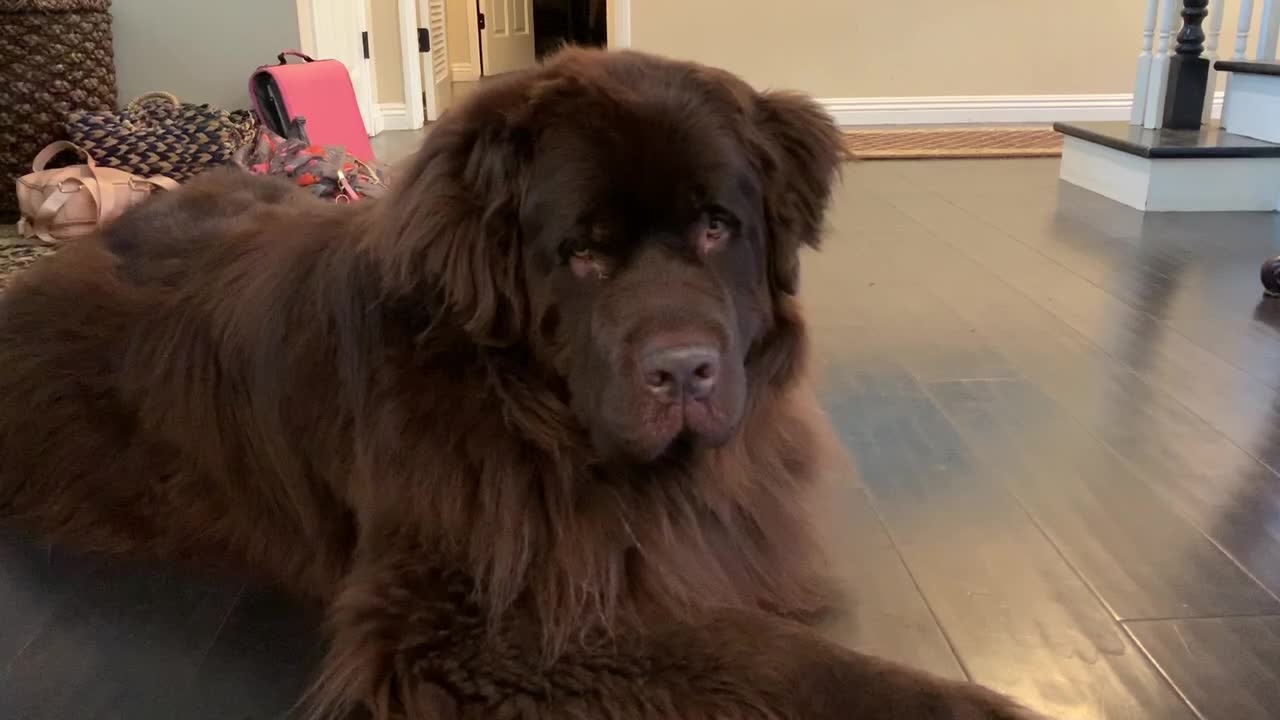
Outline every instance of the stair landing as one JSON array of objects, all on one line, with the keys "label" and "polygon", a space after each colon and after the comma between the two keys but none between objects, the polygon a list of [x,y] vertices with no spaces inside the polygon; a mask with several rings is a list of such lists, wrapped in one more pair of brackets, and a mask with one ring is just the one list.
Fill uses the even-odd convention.
[{"label": "stair landing", "polygon": [[1213,125],[1197,130],[1151,130],[1121,122],[1059,123],[1053,127],[1065,136],[1060,178],[1143,211],[1275,211],[1280,209],[1280,144],[1231,133]]}]

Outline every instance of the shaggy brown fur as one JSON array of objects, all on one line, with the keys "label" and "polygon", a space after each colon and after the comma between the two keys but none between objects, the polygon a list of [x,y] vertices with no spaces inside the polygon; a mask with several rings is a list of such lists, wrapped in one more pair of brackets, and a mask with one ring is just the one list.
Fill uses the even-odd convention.
[{"label": "shaggy brown fur", "polygon": [[[130,212],[95,238],[71,244],[25,277],[0,303],[0,515],[45,536],[98,551],[160,553],[254,572],[330,607],[331,649],[310,706],[326,717],[362,708],[378,719],[519,718],[1022,718],[1026,712],[985,689],[938,680],[836,647],[793,621],[821,609],[827,589],[806,505],[816,488],[826,428],[804,379],[805,330],[795,300],[800,246],[816,245],[841,151],[839,135],[815,103],[791,94],[758,93],[721,71],[639,55],[568,51],[538,69],[495,82],[438,124],[387,200],[342,207],[320,204],[270,180],[219,172]],[[649,361],[672,348],[696,347],[713,359],[697,369],[705,394],[687,395]]]}]

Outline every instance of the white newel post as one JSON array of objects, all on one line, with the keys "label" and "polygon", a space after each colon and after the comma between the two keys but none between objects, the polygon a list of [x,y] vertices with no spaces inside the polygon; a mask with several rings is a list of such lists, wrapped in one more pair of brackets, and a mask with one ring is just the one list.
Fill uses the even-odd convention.
[{"label": "white newel post", "polygon": [[[1145,118],[1153,56],[1154,35],[1159,4],[1159,0],[1147,0],[1147,8],[1144,21],[1142,50],[1138,60],[1133,103],[1130,124],[1135,125],[1142,125]],[[1167,3],[1175,0],[1166,0]]]},{"label": "white newel post", "polygon": [[1277,43],[1280,38],[1280,11],[1275,0],[1264,0],[1260,28],[1260,36],[1257,49],[1257,60],[1261,62],[1272,63],[1276,61],[1277,49]]},{"label": "white newel post", "polygon": [[1209,13],[1209,24],[1205,46],[1205,54],[1210,64],[1206,87],[1206,95],[1202,120],[1206,125],[1211,121],[1219,74],[1217,70],[1213,67],[1219,58],[1220,37],[1224,20],[1224,10],[1225,0],[1210,0]]},{"label": "white newel post", "polygon": [[1145,114],[1143,126],[1149,129],[1157,129],[1163,126],[1164,105],[1167,93],[1167,84],[1170,56],[1173,46],[1172,39],[1174,20],[1182,6],[1180,0],[1166,0],[1160,13],[1159,41],[1152,60],[1145,105]]}]

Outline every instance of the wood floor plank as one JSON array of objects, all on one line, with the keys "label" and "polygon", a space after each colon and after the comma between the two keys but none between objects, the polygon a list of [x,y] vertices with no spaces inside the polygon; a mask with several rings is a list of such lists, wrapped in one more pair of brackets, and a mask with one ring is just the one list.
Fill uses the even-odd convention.
[{"label": "wood floor plank", "polygon": [[1128,623],[1127,629],[1205,720],[1273,720],[1280,712],[1280,617],[1203,619]]},{"label": "wood floor plank", "polygon": [[[1096,225],[1110,220],[1118,210],[1101,206],[1097,199],[1080,197],[1083,191],[1068,187],[1060,192],[1065,201],[1042,227],[1020,229],[1019,224],[1042,225],[1045,209],[1030,203],[1019,212],[998,214],[989,198],[966,209],[1001,226],[1123,301],[1273,390],[1280,386],[1280,330],[1254,311],[1267,305],[1256,277],[1261,260],[1278,253],[1274,245],[1276,214],[1244,214],[1221,219],[1211,228],[1201,215],[1177,222],[1165,214],[1147,213],[1132,233],[1116,240],[1090,232]],[[1071,254],[1063,253],[1059,234],[1085,220],[1089,220]],[[1092,257],[1092,267],[1082,264]]]},{"label": "wood floor plank", "polygon": [[[901,246],[883,206],[876,208],[874,200],[861,195],[853,204],[859,229],[882,235],[882,242],[831,250],[846,282],[837,307],[821,295],[807,298],[816,323],[831,323],[832,334],[855,346],[858,356],[845,364],[865,364],[873,351],[898,361],[916,377],[924,381],[987,467],[996,471],[1049,536],[1118,617],[1188,617],[1280,611],[1277,600],[1246,573],[1106,445],[1069,416],[1061,406],[1025,381],[1002,383],[954,382],[936,369],[962,367],[1007,369],[1013,365],[951,307],[964,300],[944,293],[934,296],[917,263],[901,263],[880,248]],[[987,285],[979,271],[963,277],[964,286]],[[1052,335],[1053,325],[1040,324],[1036,329],[1039,339]],[[839,348],[822,348],[822,357],[842,357]],[[1041,376],[1041,381],[1057,385],[1062,378]],[[957,276],[955,266],[945,271]]]},{"label": "wood floor plank", "polygon": [[32,542],[10,531],[0,531],[0,679],[13,659],[45,628],[66,598],[83,586],[93,566],[91,562],[55,551],[44,544]]},{"label": "wood floor plank", "polygon": [[180,705],[177,717],[186,720],[275,720],[299,716],[297,705],[312,680],[323,651],[323,639],[320,633],[321,615],[317,609],[303,606],[277,594],[263,591],[246,591],[238,600],[198,669],[195,680]]},{"label": "wood floor plank", "polygon": [[[890,184],[879,172],[865,177],[852,173],[845,178],[850,192],[860,197],[858,218],[875,229],[879,266],[883,268],[882,282],[918,282],[921,292],[930,293],[939,307],[946,307],[1012,363],[1020,375],[1037,386],[1124,459],[1134,471],[1274,593],[1280,593],[1280,528],[1267,519],[1280,512],[1280,486],[1274,473],[1160,387],[1143,376],[1140,369],[1123,364],[1062,320],[912,218],[910,208],[876,201],[878,191]],[[1258,428],[1270,443],[1280,447],[1280,426]],[[813,264],[819,275],[839,261]],[[830,253],[844,252],[839,244],[830,242]]]},{"label": "wood floor plank", "polygon": [[999,474],[1062,553],[1118,618],[1163,618],[1280,613],[1279,602],[1140,478],[1109,448],[1087,432],[1039,390],[1025,382],[951,382],[929,385],[929,392],[987,468]]},{"label": "wood floor plank", "polygon": [[826,636],[850,648],[899,662],[953,679],[964,679],[965,675],[932,614],[871,506],[865,487],[851,475],[838,480],[832,509],[838,524],[830,546],[834,572],[848,590],[839,614],[820,628]]},{"label": "wood floor plank", "polygon": [[[997,193],[979,183],[941,182],[935,168],[922,164],[897,168],[906,180],[917,185],[925,176],[936,176],[929,189],[947,201],[1004,231],[1008,237],[1034,249],[1133,307],[1275,389],[1280,381],[1280,331],[1252,314],[1262,298],[1256,276],[1261,259],[1280,252],[1277,236],[1280,221],[1274,213],[1230,213],[1188,214],[1142,213],[1065,183],[1048,192],[1039,187],[1011,198],[1003,187]],[[982,166],[970,163],[970,173],[983,171]]]},{"label": "wood floor plank", "polygon": [[910,383],[909,376],[874,378],[863,375],[850,387],[834,388],[827,405],[853,452],[877,510],[968,673],[975,679],[1009,693],[1056,718],[1185,718],[1190,712],[1011,496],[970,455],[956,431],[922,391],[902,392]]},{"label": "wood floor plank", "polygon": [[0,705],[23,720],[170,718],[233,603],[239,587],[202,582],[152,567],[107,563],[62,603],[40,634],[29,643],[11,664],[0,683]]},{"label": "wood floor plank", "polygon": [[992,275],[1021,292],[1027,301],[1036,303],[1108,353],[1205,419],[1227,437],[1274,470],[1280,468],[1280,445],[1259,441],[1259,429],[1280,425],[1280,415],[1272,404],[1270,388],[1218,356],[1161,325],[1152,315],[1138,311],[1051,259],[1020,243],[996,226],[935,195],[924,194],[907,180],[886,174],[877,178],[875,191],[899,207],[909,207],[910,216],[934,233],[934,238],[949,245]]}]

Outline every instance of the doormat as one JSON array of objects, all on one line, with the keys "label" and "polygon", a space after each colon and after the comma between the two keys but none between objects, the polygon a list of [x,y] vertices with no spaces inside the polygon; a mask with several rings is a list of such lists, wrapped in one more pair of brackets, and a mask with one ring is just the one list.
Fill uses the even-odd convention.
[{"label": "doormat", "polygon": [[952,127],[948,128],[853,129],[844,131],[846,146],[855,160],[960,158],[1007,158],[1058,157],[1062,154],[1063,136],[1050,128],[1026,127]]}]

